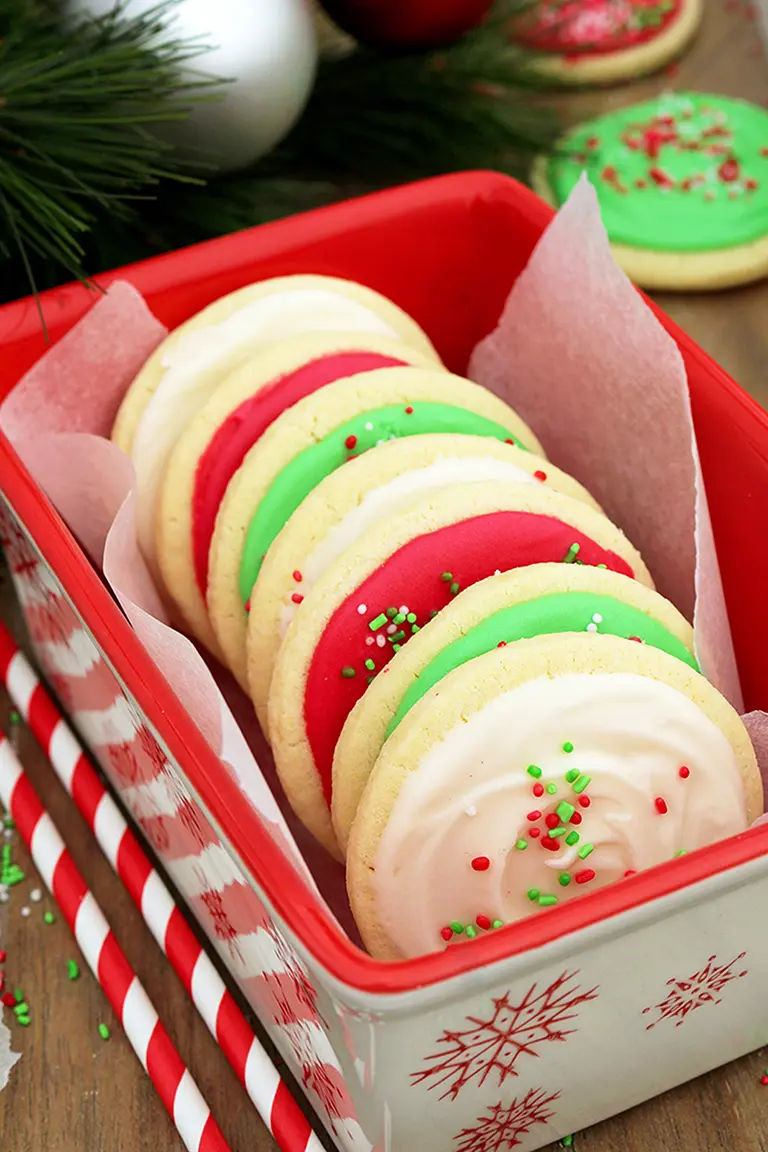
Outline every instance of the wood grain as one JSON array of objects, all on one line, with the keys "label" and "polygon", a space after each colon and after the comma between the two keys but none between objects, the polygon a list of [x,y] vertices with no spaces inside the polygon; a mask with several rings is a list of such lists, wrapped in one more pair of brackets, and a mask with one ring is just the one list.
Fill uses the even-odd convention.
[{"label": "wood grain", "polygon": [[[47,926],[42,917],[51,902],[30,903],[29,891],[38,885],[24,850],[14,841],[14,855],[29,877],[0,908],[0,946],[9,954],[4,966],[10,988],[21,986],[31,1007],[32,1023],[26,1030],[13,1023],[14,1048],[23,1054],[0,1098],[1,1147],[15,1152],[144,1152],[180,1152],[180,1141],[87,969],[75,983],[67,979],[66,960],[78,954],[63,920]],[[269,1152],[275,1146],[121,887],[103,860],[93,839],[28,733],[21,740],[21,757],[85,877],[117,931],[119,939],[214,1112],[234,1152]],[[756,1053],[576,1136],[578,1152],[643,1152],[661,1147],[669,1152],[764,1152],[768,1147],[768,1088],[759,1084],[768,1053]],[[708,0],[704,23],[693,49],[675,70],[633,85],[599,93],[573,94],[559,101],[572,121],[645,97],[672,85],[745,97],[762,104],[768,96],[768,73],[749,4]],[[661,305],[758,400],[768,405],[768,284],[707,296],[658,296]],[[0,613],[19,627],[10,588],[0,585]],[[110,1041],[102,1042],[97,1031],[101,1021],[113,1028]],[[8,703],[0,691],[0,726],[6,728]],[[25,905],[32,911],[27,919],[20,914]]]}]

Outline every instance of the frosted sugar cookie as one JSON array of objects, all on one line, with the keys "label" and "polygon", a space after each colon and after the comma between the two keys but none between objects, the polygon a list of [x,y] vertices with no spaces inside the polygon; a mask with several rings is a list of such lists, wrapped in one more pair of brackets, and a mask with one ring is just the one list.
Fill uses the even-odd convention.
[{"label": "frosted sugar cookie", "polygon": [[535,484],[479,483],[446,487],[366,533],[329,568],[304,601],[287,632],[276,663],[269,699],[269,731],[280,780],[297,815],[325,846],[338,853],[330,815],[333,753],[348,715],[374,676],[382,675],[391,657],[462,590],[496,572],[546,562],[601,564],[649,585],[653,584],[639,554],[611,522],[585,504]]},{"label": "frosted sugar cookie", "polygon": [[540,0],[513,24],[514,39],[534,53],[534,66],[543,74],[555,77],[559,82],[587,85],[613,84],[625,80],[632,80],[661,68],[685,48],[699,27],[702,14],[702,0]]},{"label": "frosted sugar cookie", "polygon": [[395,656],[382,675],[376,677],[346,719],[334,753],[332,785],[332,815],[335,834],[342,850],[346,850],[349,833],[363,790],[385,741],[404,721],[417,702],[455,668],[495,648],[523,639],[556,632],[586,632],[614,635],[658,647],[697,670],[691,626],[669,601],[639,582],[605,568],[561,564],[542,564],[505,572],[481,581],[460,593]]},{"label": "frosted sugar cookie", "polygon": [[527,639],[490,652],[456,669],[419,701],[385,745],[364,792],[350,837],[346,871],[352,909],[367,949],[377,957],[395,959],[430,952],[569,901],[639,871],[745,830],[762,810],[762,786],[750,739],[737,713],[707,681],[684,662],[654,648],[609,636],[583,633]]},{"label": "frosted sugar cookie", "polygon": [[295,403],[333,381],[378,368],[409,365],[430,367],[428,356],[390,338],[348,333],[308,334],[267,346],[224,380],[180,436],[169,457],[159,497],[156,530],[156,550],[163,581],[192,633],[214,654],[221,656],[206,610],[209,550],[217,513],[228,484],[248,452],[274,420]]},{"label": "frosted sugar cookie", "polygon": [[326,477],[301,503],[268,550],[251,596],[247,641],[249,690],[263,730],[267,731],[267,703],[275,659],[285,633],[302,600],[339,555],[369,529],[403,510],[426,494],[451,484],[493,480],[503,483],[527,482],[544,485],[600,509],[591,496],[579,483],[537,455],[493,438],[453,434],[429,434],[386,443]]},{"label": "frosted sugar cookie", "polygon": [[299,402],[277,419],[249,453],[230,483],[219,511],[209,557],[208,613],[221,649],[237,681],[247,690],[246,648],[247,608],[265,556],[278,533],[301,502],[323,478],[354,457],[387,440],[431,432],[462,432],[510,440],[537,452],[541,449],[531,430],[504,402],[480,386],[441,371],[406,368],[379,369],[331,384]]},{"label": "frosted sugar cookie", "polygon": [[432,345],[416,323],[392,302],[364,286],[326,276],[291,276],[256,283],[219,299],[172,332],[150,357],[127,392],[116,418],[111,439],[132,458],[137,474],[137,531],[140,547],[154,571],[154,518],[157,495],[169,454],[183,429],[227,375],[267,344],[311,332],[348,332],[373,334],[397,340],[438,361]]},{"label": "frosted sugar cookie", "polygon": [[531,178],[535,189],[554,206],[561,206],[585,169],[596,189],[603,218],[616,260],[628,275],[642,287],[664,290],[716,290],[760,278],[768,272],[768,112],[754,105],[720,96],[688,92],[669,94],[613,112],[575,128],[564,137],[555,156],[537,159]]}]

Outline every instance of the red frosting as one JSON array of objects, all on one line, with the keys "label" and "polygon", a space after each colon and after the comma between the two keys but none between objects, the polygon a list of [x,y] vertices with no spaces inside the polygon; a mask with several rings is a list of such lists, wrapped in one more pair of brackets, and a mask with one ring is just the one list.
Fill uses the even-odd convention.
[{"label": "red frosting", "polygon": [[[458,591],[497,572],[538,563],[563,561],[574,543],[579,543],[578,560],[590,566],[605,564],[609,569],[634,578],[634,573],[625,560],[556,518],[523,511],[501,511],[474,517],[412,539],[393,554],[344,601],[330,619],[316,647],[308,670],[304,700],[304,716],[308,742],[322,783],[326,801],[330,803],[333,754],[348,713],[363,694],[372,671],[365,668],[365,660],[373,660],[377,673],[393,655],[392,643],[366,645],[367,638],[387,633],[384,626],[373,632],[368,623],[391,607],[406,607],[415,614],[417,627],[429,622],[430,614],[443,608]],[[406,633],[402,643],[412,634],[410,622],[395,626]],[[363,615],[357,611],[361,603],[367,607]]]},{"label": "red frosting", "polygon": [[406,366],[406,362],[389,356],[367,351],[345,351],[318,358],[260,388],[258,392],[241,403],[218,428],[200,458],[196,469],[192,501],[192,541],[195,578],[201,594],[205,597],[208,579],[208,556],[218,510],[230,480],[242,463],[247,453],[268,427],[283,411],[327,384],[359,373],[390,367]]},{"label": "red frosting", "polygon": [[563,55],[572,60],[626,50],[656,38],[679,16],[683,0],[542,0],[521,21],[515,37],[537,51]]}]

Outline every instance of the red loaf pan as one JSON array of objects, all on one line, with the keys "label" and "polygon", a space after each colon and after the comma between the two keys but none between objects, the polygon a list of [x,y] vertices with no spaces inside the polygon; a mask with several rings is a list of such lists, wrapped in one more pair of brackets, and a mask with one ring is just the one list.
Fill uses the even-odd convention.
[{"label": "red loaf pan", "polygon": [[[768,904],[768,828],[757,829],[438,955],[390,965],[367,958],[331,920],[247,805],[148,656],[62,521],[0,434],[0,513],[4,542],[37,654],[90,748],[263,1022],[339,1148],[437,1152],[504,1152],[511,1147],[537,1148],[761,1045],[768,1033],[768,955],[760,913]],[[553,214],[539,199],[511,179],[488,172],[449,176],[353,201],[160,257],[98,278],[133,282],[160,321],[172,328],[219,296],[257,279],[310,271],[356,279],[392,298],[425,328],[450,370],[464,372],[471,349],[494,327],[509,290]],[[689,378],[695,424],[747,708],[768,707],[768,629],[763,590],[768,548],[759,516],[768,503],[768,416],[659,309],[653,309],[682,351]],[[45,350],[35,303],[31,298],[0,308],[0,398]],[[55,343],[90,308],[95,296],[78,284],[41,296],[50,336]]]}]

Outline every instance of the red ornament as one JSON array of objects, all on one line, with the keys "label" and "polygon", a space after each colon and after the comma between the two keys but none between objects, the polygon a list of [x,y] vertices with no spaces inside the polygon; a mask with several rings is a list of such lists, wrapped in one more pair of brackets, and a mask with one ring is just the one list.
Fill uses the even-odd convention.
[{"label": "red ornament", "polygon": [[426,48],[440,46],[453,42],[480,23],[491,9],[493,0],[321,0],[323,8],[339,26],[363,43],[404,48]]}]

